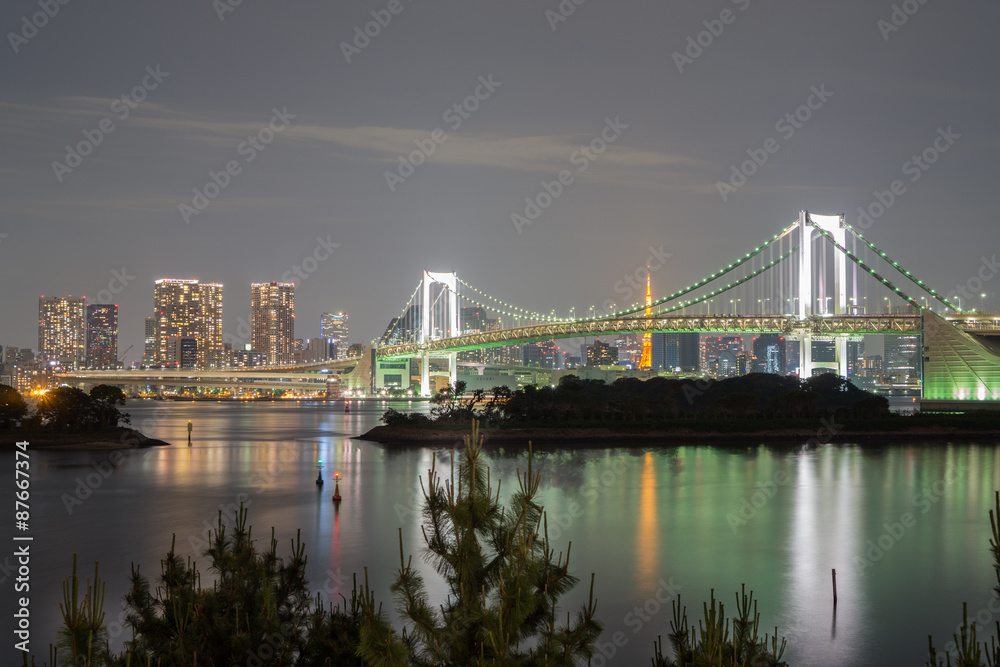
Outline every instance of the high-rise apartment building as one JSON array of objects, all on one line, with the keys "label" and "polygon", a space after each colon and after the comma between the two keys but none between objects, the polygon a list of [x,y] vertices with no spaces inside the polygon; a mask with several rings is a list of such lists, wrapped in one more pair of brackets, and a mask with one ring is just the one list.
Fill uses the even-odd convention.
[{"label": "high-rise apartment building", "polygon": [[333,340],[336,347],[336,358],[341,359],[346,358],[349,345],[348,313],[337,312],[339,313],[323,313],[321,317],[321,338],[329,340]]},{"label": "high-rise apartment building", "polygon": [[610,345],[600,340],[596,340],[593,345],[587,347],[587,366],[617,365],[618,361],[618,348]]},{"label": "high-rise apartment building", "polygon": [[415,340],[417,334],[420,330],[421,322],[421,306],[417,304],[410,304],[399,317],[394,317],[390,321],[382,338],[384,344],[396,344]]},{"label": "high-rise apartment building", "polygon": [[272,282],[251,284],[251,315],[250,320],[252,349],[265,354],[269,364],[284,364],[293,362],[293,349],[295,317],[294,310],[294,283]]},{"label": "high-rise apartment building", "polygon": [[677,333],[653,333],[651,339],[652,368],[666,370],[672,372],[678,371],[687,373],[696,372],[700,369],[700,334],[696,332],[689,332]]},{"label": "high-rise apartment building", "polygon": [[41,358],[51,361],[55,360],[61,365],[77,368],[84,366],[86,354],[85,297],[47,297],[43,295],[39,297],[38,353]]},{"label": "high-rise apartment building", "polygon": [[167,352],[168,356],[166,365],[178,368],[195,368],[197,363],[197,340],[193,337],[183,337],[171,336],[167,342]]},{"label": "high-rise apartment building", "polygon": [[156,364],[156,320],[152,317],[146,317],[144,327],[144,351],[142,359],[142,365],[147,366]]},{"label": "high-rise apartment building", "polygon": [[216,283],[201,283],[197,280],[161,279],[154,282],[154,306],[156,363],[167,365],[177,358],[167,347],[171,337],[195,339],[197,351],[197,367],[202,368],[222,368],[225,364],[225,351],[223,343],[223,285]]},{"label": "high-rise apartment building", "polygon": [[118,306],[114,304],[86,304],[87,345],[86,364],[88,368],[97,369],[112,369],[118,366]]},{"label": "high-rise apartment building", "polygon": [[848,340],[846,348],[847,350],[847,370],[849,376],[862,375],[862,370],[864,358],[864,340]]}]

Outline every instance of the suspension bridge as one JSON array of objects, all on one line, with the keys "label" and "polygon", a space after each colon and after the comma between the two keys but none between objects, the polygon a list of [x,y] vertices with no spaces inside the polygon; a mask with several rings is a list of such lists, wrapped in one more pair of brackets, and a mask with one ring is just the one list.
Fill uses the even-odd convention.
[{"label": "suspension bridge", "polygon": [[[807,378],[818,368],[832,364],[812,360],[813,341],[833,340],[837,356],[831,368],[844,377],[848,374],[847,343],[867,334],[922,336],[918,352],[923,372],[923,398],[928,401],[1000,401],[1000,359],[996,336],[1000,334],[1000,318],[970,312],[926,284],[849,224],[842,215],[816,215],[802,210],[797,220],[739,258],[699,280],[662,298],[632,305],[612,313],[596,314],[581,318],[531,311],[490,295],[452,273],[426,272],[382,337],[374,343],[376,374],[382,366],[405,372],[408,360],[419,359],[421,393],[429,396],[431,362],[447,366],[449,381],[455,382],[460,352],[558,339],[672,332],[780,334],[800,341],[800,375]],[[477,307],[494,315],[487,326],[462,317],[463,308]]]}]

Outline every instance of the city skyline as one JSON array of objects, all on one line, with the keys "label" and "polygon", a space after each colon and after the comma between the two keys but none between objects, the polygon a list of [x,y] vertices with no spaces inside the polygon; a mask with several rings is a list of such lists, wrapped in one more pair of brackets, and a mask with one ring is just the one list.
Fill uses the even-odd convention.
[{"label": "city skyline", "polygon": [[[248,303],[250,282],[263,279],[294,280],[300,313],[351,312],[356,339],[370,341],[394,317],[423,270],[455,270],[511,301],[545,313],[642,300],[636,272],[653,258],[653,291],[664,294],[735,258],[805,210],[840,213],[945,295],[961,285],[964,306],[997,308],[994,217],[989,179],[1000,132],[991,117],[998,93],[983,84],[982,66],[999,60],[989,28],[1000,15],[995,6],[924,6],[895,26],[892,3],[843,6],[760,5],[743,1],[676,7],[586,5],[563,17],[556,2],[529,7],[410,4],[362,48],[353,44],[377,7],[304,3],[294,13],[282,7],[242,5],[230,12],[190,0],[139,10],[114,1],[99,10],[69,4],[28,39],[19,34],[38,6],[16,2],[1,10],[10,31],[3,108],[2,192],[7,215],[0,225],[0,279],[12,283],[30,275],[35,294],[81,294],[120,306],[120,347],[139,359],[150,281],[167,274],[230,285],[227,303]],[[34,346],[34,301],[9,292],[0,295],[0,340],[19,347]],[[222,329],[235,334],[244,309],[226,308]],[[240,36],[260,33],[273,38],[250,49]],[[983,299],[966,288],[981,275]],[[765,45],[781,43],[787,58]],[[45,271],[35,270],[44,251]]]}]

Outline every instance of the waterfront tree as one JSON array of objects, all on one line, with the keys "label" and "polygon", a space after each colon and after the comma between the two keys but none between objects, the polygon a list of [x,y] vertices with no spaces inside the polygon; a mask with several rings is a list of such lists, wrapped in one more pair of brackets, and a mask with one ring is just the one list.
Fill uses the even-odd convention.
[{"label": "waterfront tree", "polygon": [[297,535],[287,559],[278,556],[273,529],[266,547],[259,550],[242,503],[235,515],[223,519],[223,513],[205,551],[213,581],[209,588],[202,587],[202,573],[190,559],[185,561],[175,550],[176,538],[161,564],[160,576],[154,586],[135,564],[124,600],[127,614],[125,623],[132,637],[117,657],[108,651],[103,602],[104,585],[96,575],[80,600],[75,555],[73,574],[64,586],[63,622],[56,655],[50,655],[51,663],[79,667],[124,667],[131,665],[227,665],[238,664],[307,667],[358,666],[363,663],[356,653],[361,627],[361,606],[354,586],[350,599],[342,597],[343,605],[324,605],[319,596],[312,598],[306,576],[305,546]]},{"label": "waterfront tree", "polygon": [[707,667],[715,665],[725,665],[731,667],[787,667],[787,663],[781,660],[787,645],[785,639],[778,640],[777,627],[772,637],[765,633],[761,638],[759,630],[760,615],[752,591],[747,595],[745,585],[736,596],[736,615],[727,619],[723,603],[716,599],[712,589],[710,602],[703,605],[703,617],[696,628],[689,626],[686,607],[681,606],[680,596],[671,601],[673,616],[670,625],[669,642],[675,656],[672,660],[663,653],[662,637],[654,645],[653,667]]},{"label": "waterfront tree", "polygon": [[130,417],[127,413],[123,413],[117,408],[125,406],[126,401],[126,394],[120,388],[109,385],[96,385],[89,393],[92,403],[94,418],[98,426],[104,428],[112,428],[122,423],[130,424]]},{"label": "waterfront tree", "polygon": [[17,425],[22,418],[25,417],[28,411],[27,405],[20,393],[12,387],[4,384],[0,384],[0,429],[7,429]]},{"label": "waterfront tree", "polygon": [[[950,667],[997,667],[1000,663],[1000,641],[996,635],[991,635],[989,645],[984,640],[981,644],[977,638],[977,623],[975,617],[970,625],[968,616],[967,603],[963,603],[962,623],[957,632],[952,635],[952,641],[947,646],[947,651],[939,656],[932,637],[928,635],[928,660],[927,667],[939,667],[943,665]],[[1000,596],[1000,491],[995,491],[994,506],[989,512],[992,534],[989,545],[993,561],[993,566],[996,585],[993,590],[994,596]],[[995,625],[1000,634],[1000,621]],[[984,624],[984,629],[991,629]],[[955,661],[951,662],[954,654]]]},{"label": "waterfront tree", "polygon": [[38,405],[38,412],[50,427],[62,429],[88,429],[97,425],[97,420],[93,406],[93,401],[89,395],[76,387],[61,386],[46,392],[40,399]]},{"label": "waterfront tree", "polygon": [[441,481],[434,459],[424,485],[423,529],[425,558],[446,581],[449,595],[440,605],[431,604],[423,578],[404,553],[400,529],[400,567],[391,589],[405,626],[401,634],[395,631],[381,605],[377,604],[366,577],[362,593],[363,622],[359,652],[368,664],[381,666],[430,665],[572,665],[591,659],[602,626],[595,618],[592,574],[589,600],[566,625],[556,625],[558,600],[578,582],[569,571],[570,546],[557,555],[549,540],[544,510],[535,500],[541,477],[533,470],[530,452],[525,473],[518,472],[518,487],[505,508],[499,502],[499,483],[493,488],[484,456],[477,422],[473,422],[471,436],[467,435],[457,472],[453,464],[449,480]]}]

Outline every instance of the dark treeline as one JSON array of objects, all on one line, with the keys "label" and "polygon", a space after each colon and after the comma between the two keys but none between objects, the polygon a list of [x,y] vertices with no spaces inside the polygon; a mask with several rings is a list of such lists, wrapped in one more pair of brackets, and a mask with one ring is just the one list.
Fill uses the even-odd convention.
[{"label": "dark treeline", "polygon": [[583,380],[574,375],[564,376],[557,386],[529,386],[512,392],[505,387],[496,387],[489,392],[474,391],[460,401],[464,388],[464,382],[440,392],[433,400],[437,405],[432,412],[433,420],[423,415],[407,415],[391,410],[382,417],[386,425],[463,424],[476,417],[493,426],[537,425],[638,424],[682,420],[720,423],[753,420],[815,420],[822,417],[875,420],[891,418],[888,400],[860,389],[837,375],[825,374],[803,381],[791,376],[755,373],[740,377],[718,380],[684,378],[620,379],[610,384],[595,380]]},{"label": "dark treeline", "polygon": [[126,395],[121,389],[108,385],[96,385],[88,394],[77,388],[62,386],[48,391],[38,398],[37,408],[33,412],[20,393],[10,386],[0,384],[0,430],[16,428],[29,429],[71,430],[75,431],[84,430],[113,429],[121,423],[130,424],[130,415],[119,410],[126,403]]}]

